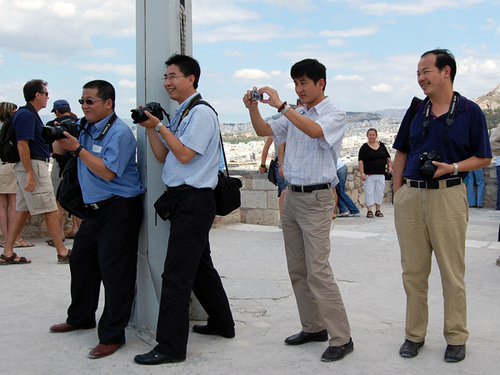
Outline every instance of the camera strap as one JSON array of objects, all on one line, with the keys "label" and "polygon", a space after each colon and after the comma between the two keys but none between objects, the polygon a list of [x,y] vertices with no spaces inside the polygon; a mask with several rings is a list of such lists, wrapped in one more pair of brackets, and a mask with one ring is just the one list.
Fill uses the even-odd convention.
[{"label": "camera strap", "polygon": [[177,131],[181,122],[189,113],[192,108],[199,104],[203,104],[209,106],[215,113],[217,117],[218,115],[214,108],[207,102],[203,100],[201,94],[197,93],[190,101],[188,105],[184,110],[180,118],[177,123],[178,124],[175,124],[175,129],[172,129],[174,125],[168,126],[169,130],[173,133],[175,134]]},{"label": "camera strap", "polygon": [[[459,99],[459,94],[455,91],[451,102],[446,120],[446,126],[445,131],[444,142],[446,142],[448,133],[451,126],[453,125],[457,107]],[[425,116],[423,123],[423,137],[425,137],[426,130],[430,123],[430,119],[431,111],[432,104],[430,99],[426,105]]]}]

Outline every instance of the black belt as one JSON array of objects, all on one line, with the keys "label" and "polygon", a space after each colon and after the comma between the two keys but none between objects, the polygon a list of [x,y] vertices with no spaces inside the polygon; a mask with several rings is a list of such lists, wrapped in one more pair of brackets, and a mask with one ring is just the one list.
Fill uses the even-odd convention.
[{"label": "black belt", "polygon": [[51,159],[43,157],[37,156],[31,156],[31,159],[34,160],[49,162],[50,160]]},{"label": "black belt", "polygon": [[295,192],[305,192],[309,193],[316,190],[330,189],[332,184],[328,183],[324,183],[326,184],[310,185],[304,186],[288,184],[287,188],[288,188]]},{"label": "black belt", "polygon": [[113,196],[113,197],[97,202],[89,204],[85,204],[85,207],[88,209],[95,211],[115,201],[124,198],[120,196]]},{"label": "black belt", "polygon": [[429,181],[411,180],[407,179],[406,182],[407,185],[414,188],[429,189],[433,189],[446,188],[459,185],[463,182],[461,177],[452,178],[443,180],[427,180]]},{"label": "black belt", "polygon": [[166,186],[166,190],[167,192],[178,191],[193,190],[198,189],[189,185],[184,184],[182,185],[181,185],[173,187]]}]

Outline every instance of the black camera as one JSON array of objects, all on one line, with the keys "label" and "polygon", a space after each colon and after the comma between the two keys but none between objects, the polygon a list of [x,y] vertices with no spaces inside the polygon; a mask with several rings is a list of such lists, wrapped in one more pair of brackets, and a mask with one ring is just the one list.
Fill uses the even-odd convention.
[{"label": "black camera", "polygon": [[263,99],[263,97],[259,92],[258,90],[252,90],[251,93],[251,100],[254,101],[259,101]]},{"label": "black camera", "polygon": [[160,103],[154,102],[150,102],[141,108],[131,109],[131,118],[133,119],[133,123],[137,124],[149,120],[148,116],[144,112],[146,110],[154,116],[157,117],[160,121],[163,120],[163,113],[166,114],[165,110],[161,107]]},{"label": "black camera", "polygon": [[420,171],[421,175],[426,179],[432,179],[434,176],[435,171],[436,173],[437,168],[432,162],[434,161],[439,162],[443,161],[442,157],[434,151],[424,152],[419,155],[419,159]]},{"label": "black camera", "polygon": [[66,138],[66,137],[62,132],[66,131],[73,136],[77,138],[80,134],[81,127],[78,123],[78,119],[74,118],[69,119],[62,120],[57,126],[51,127],[53,126],[43,126],[41,133],[44,140],[46,144],[50,144],[59,139]]}]

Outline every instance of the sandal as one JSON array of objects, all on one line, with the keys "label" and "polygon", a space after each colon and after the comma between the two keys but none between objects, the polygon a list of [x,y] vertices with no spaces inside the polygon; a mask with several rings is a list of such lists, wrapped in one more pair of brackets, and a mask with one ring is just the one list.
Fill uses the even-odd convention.
[{"label": "sandal", "polygon": [[375,215],[377,217],[384,217],[384,216],[380,210],[376,210]]},{"label": "sandal", "polygon": [[496,261],[496,265],[499,266],[500,266],[500,256],[499,256]]},{"label": "sandal", "polygon": [[25,240],[21,238],[19,240],[14,242],[14,246],[12,247],[16,248],[31,247],[35,246],[35,244]]},{"label": "sandal", "polygon": [[63,256],[58,254],[57,257],[58,258],[57,263],[60,264],[67,264],[69,263],[69,259],[71,251],[69,248],[67,255]]},{"label": "sandal", "polygon": [[367,214],[367,216],[365,217],[370,218],[374,218],[374,216],[372,211],[368,211]]},{"label": "sandal", "polygon": [[14,254],[11,257],[7,257],[3,254],[1,254],[0,259],[0,263],[2,266],[5,265],[12,265],[23,264],[27,264],[31,263],[31,260],[28,260],[24,257],[19,257],[19,260],[16,261],[17,254],[16,253],[12,253]]}]

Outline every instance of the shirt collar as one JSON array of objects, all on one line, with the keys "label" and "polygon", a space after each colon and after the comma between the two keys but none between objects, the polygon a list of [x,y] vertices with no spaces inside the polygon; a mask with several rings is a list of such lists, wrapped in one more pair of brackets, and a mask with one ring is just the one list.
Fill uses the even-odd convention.
[{"label": "shirt collar", "polygon": [[193,94],[181,103],[175,110],[175,116],[179,115],[178,114],[183,112],[187,107],[193,97],[199,93],[196,92]]},{"label": "shirt collar", "polygon": [[327,105],[329,98],[327,97],[325,97],[322,101],[310,109],[306,106],[302,108],[304,108],[304,112],[309,112],[314,110],[318,115],[321,115]]},{"label": "shirt collar", "polygon": [[91,127],[92,130],[97,132],[101,132],[104,128],[107,123],[113,114],[114,112],[108,116],[101,120],[95,123],[90,123]]}]

